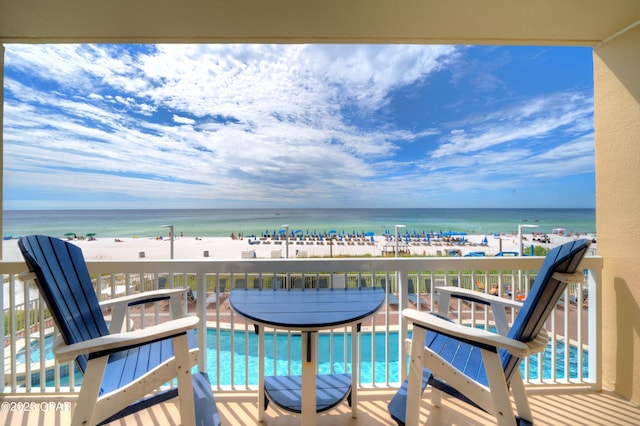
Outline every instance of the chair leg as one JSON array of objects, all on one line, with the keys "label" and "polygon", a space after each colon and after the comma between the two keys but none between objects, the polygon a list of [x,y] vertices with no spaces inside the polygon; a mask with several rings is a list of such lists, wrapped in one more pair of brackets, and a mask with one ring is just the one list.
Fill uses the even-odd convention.
[{"label": "chair leg", "polygon": [[408,426],[417,426],[419,422],[420,403],[422,391],[421,387],[424,364],[423,360],[424,350],[424,344],[426,337],[426,329],[419,327],[414,327],[413,330],[410,360],[409,377],[406,402],[406,415],[405,424]]},{"label": "chair leg", "polygon": [[508,388],[502,367],[499,353],[486,350],[481,350],[482,354],[492,399],[494,412],[493,413],[496,417],[498,425],[503,426],[515,426],[516,422],[512,407]]},{"label": "chair leg", "polygon": [[521,419],[533,424],[533,417],[528,403],[528,399],[525,391],[522,376],[519,368],[518,367],[512,376],[510,383],[515,402],[518,415]]},{"label": "chair leg", "polygon": [[173,344],[177,375],[179,404],[180,405],[181,425],[186,426],[195,425],[195,404],[193,392],[193,384],[192,380],[188,341],[186,333],[173,338]]},{"label": "chair leg", "polygon": [[442,395],[442,391],[434,387],[431,387],[431,404],[435,407],[440,407],[441,405]]},{"label": "chair leg", "polygon": [[104,419],[93,419],[96,413],[98,402],[98,398],[109,356],[103,356],[88,361],[81,388],[72,417],[72,426],[91,425],[96,424]]}]

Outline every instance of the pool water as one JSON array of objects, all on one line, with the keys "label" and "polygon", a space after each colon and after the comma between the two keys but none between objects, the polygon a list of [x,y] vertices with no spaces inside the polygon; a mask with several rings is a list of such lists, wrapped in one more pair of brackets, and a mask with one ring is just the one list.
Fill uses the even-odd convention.
[{"label": "pool water", "polygon": [[[231,385],[231,364],[235,366],[233,373],[234,385],[245,385],[245,372],[248,368],[249,385],[257,385],[258,377],[258,336],[252,332],[220,330],[220,385]],[[390,332],[388,346],[391,350],[386,354],[385,332],[375,333],[375,349],[372,349],[372,332],[361,332],[360,348],[361,384],[372,384],[373,370],[375,368],[375,384],[384,384],[386,380],[387,368],[385,361],[388,358],[389,376],[389,383],[399,382],[398,347],[398,332]],[[277,333],[274,350],[274,333],[265,333],[265,375],[301,375],[301,335],[291,334],[289,347],[289,336],[285,333]],[[332,337],[329,333],[319,333],[319,352],[318,369],[320,374],[338,373],[350,373],[351,347],[351,333],[334,333]],[[216,377],[217,365],[216,342],[218,329],[207,329],[207,369],[213,385]],[[552,379],[552,348],[551,343],[542,354],[543,379]],[[564,359],[565,345],[559,341],[556,345],[556,378],[564,379]],[[570,346],[569,364],[571,380],[578,378],[578,349],[574,346]],[[538,353],[529,357],[529,379],[538,379]],[[583,350],[583,365],[582,378],[588,378],[588,351]],[[525,366],[523,361],[521,371],[525,378]],[[371,363],[373,350],[376,362]],[[245,356],[248,352],[248,365],[245,364]],[[233,334],[233,351],[231,351],[231,338]],[[291,360],[290,366],[288,360],[290,354]],[[345,351],[347,362],[345,368]]]},{"label": "pool water", "polygon": [[[258,336],[252,332],[220,330],[220,385],[231,385],[231,363],[236,367],[233,372],[234,384],[245,385],[245,371],[248,367],[249,385],[258,385]],[[373,368],[375,368],[376,383],[384,383],[386,374],[385,358],[389,359],[390,381],[397,381],[398,367],[398,333],[389,334],[389,348],[393,348],[386,354],[385,333],[376,333],[375,348],[372,350],[371,333],[363,332],[360,339],[361,357],[361,375],[363,383],[372,383]],[[301,334],[292,334],[290,338],[286,333],[276,333],[274,346],[274,333],[265,333],[265,375],[301,375]],[[341,373],[351,373],[351,335],[342,333],[319,333],[318,369],[320,374]],[[218,329],[207,329],[207,368],[211,380],[215,385],[217,355],[216,344]],[[371,360],[374,349],[377,362],[373,366]],[[233,335],[233,351],[231,351],[231,339]],[[247,363],[245,363],[245,354],[248,354]]]},{"label": "pool water", "polygon": [[[220,385],[231,385],[233,376],[233,383],[237,385],[245,385],[245,371],[248,371],[249,385],[258,385],[258,336],[253,332],[207,329],[207,362],[206,367],[213,385],[218,385],[216,381],[218,356],[216,345],[218,334],[220,339]],[[372,332],[360,332],[361,384],[372,384],[375,369],[375,384],[382,384],[386,383],[387,367],[390,383],[399,382],[398,347],[398,332],[390,332],[387,345],[384,332],[377,332],[372,346]],[[274,346],[274,333],[265,333],[265,375],[301,375],[301,334],[276,333]],[[319,333],[319,362],[318,367],[320,374],[339,373],[351,373],[351,333]],[[559,341],[556,345],[556,378],[564,379],[564,359],[565,345]],[[543,370],[543,379],[551,379],[552,349],[550,344],[542,354]],[[578,377],[578,349],[574,346],[569,346],[570,378],[574,379]],[[529,376],[532,380],[538,377],[538,354],[530,356]],[[31,342],[30,357],[32,362],[40,363],[39,340],[35,339]],[[53,361],[53,335],[45,337],[45,358]],[[583,378],[588,378],[588,351],[583,350]],[[60,373],[61,385],[68,386],[68,369],[64,366]],[[47,386],[53,386],[53,369],[49,369],[46,374]],[[25,363],[25,352],[24,348],[17,353],[17,363]],[[32,373],[32,385],[39,386],[39,373]],[[82,375],[76,369],[75,384],[81,383]],[[524,362],[520,366],[524,377]],[[375,360],[372,364],[372,353],[375,353]],[[235,365],[233,373],[230,365]]]}]

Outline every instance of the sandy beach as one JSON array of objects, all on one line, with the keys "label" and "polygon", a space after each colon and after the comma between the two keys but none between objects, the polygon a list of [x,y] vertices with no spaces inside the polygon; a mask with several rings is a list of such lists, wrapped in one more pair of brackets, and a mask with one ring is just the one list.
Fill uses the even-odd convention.
[{"label": "sandy beach", "polygon": [[[278,258],[286,256],[286,245],[284,240],[259,239],[233,239],[229,237],[177,237],[174,241],[174,259],[204,259]],[[130,260],[143,258],[150,259],[170,259],[171,243],[169,239],[143,238],[106,238],[86,239],[80,240],[76,239],[71,242],[82,248],[86,260]],[[331,246],[327,240],[321,241],[311,239],[289,240],[288,250],[289,258],[303,257],[380,256],[386,251],[389,256],[394,256],[395,242],[389,242],[384,236],[375,236],[372,243],[371,238],[336,241]],[[447,256],[451,250],[459,250],[459,254],[463,256],[470,252],[483,252],[490,257],[501,251],[518,252],[518,235],[507,234],[499,237],[480,235],[469,235],[464,237],[467,242],[463,245],[443,240],[439,241],[411,240],[408,244],[403,240],[399,250],[409,251],[412,256]],[[550,248],[577,237],[571,236],[550,235],[550,243],[541,243],[533,240],[533,234],[524,234],[523,239],[525,248],[533,244]],[[17,240],[3,240],[3,260],[23,260],[17,245]]]}]

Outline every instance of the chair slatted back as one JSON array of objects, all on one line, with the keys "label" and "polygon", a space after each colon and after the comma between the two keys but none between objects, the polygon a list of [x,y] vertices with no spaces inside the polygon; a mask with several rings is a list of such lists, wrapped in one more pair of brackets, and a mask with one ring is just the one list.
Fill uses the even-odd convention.
[{"label": "chair slatted back", "polygon": [[[508,337],[524,342],[528,342],[535,338],[541,330],[565,289],[567,284],[552,277],[555,272],[566,273],[574,273],[591,243],[589,240],[583,239],[566,243],[551,250],[547,255],[524,303],[509,332]],[[503,350],[502,359],[506,377],[510,378],[520,359]]]},{"label": "chair slatted back", "polygon": [[[36,275],[36,283],[44,299],[52,314],[57,327],[67,345],[110,334],[104,319],[81,249],[73,244],[54,238],[38,235],[24,237],[19,240],[18,244],[29,269]],[[76,361],[81,370],[85,371],[87,360],[86,356],[78,356]]]}]

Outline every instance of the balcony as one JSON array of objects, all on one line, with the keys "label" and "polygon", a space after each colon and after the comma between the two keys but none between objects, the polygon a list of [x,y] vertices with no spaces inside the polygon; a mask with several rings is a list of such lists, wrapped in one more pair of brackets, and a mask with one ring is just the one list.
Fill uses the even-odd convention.
[{"label": "balcony", "polygon": [[[609,393],[592,391],[579,387],[550,387],[528,389],[529,400],[537,425],[569,425],[584,424],[609,426],[614,425],[640,424],[640,408]],[[318,425],[343,425],[347,426],[370,425],[394,425],[386,410],[386,404],[394,394],[392,389],[366,390],[359,391],[359,411],[357,419],[352,419],[349,408],[344,404],[318,417]],[[59,408],[31,411],[0,411],[0,421],[4,424],[18,425],[49,424],[65,425],[70,423],[70,411],[66,410],[64,404],[74,404],[74,396],[60,395],[50,396],[38,395],[34,396],[6,396],[3,401],[14,403],[18,401],[33,403],[38,407],[44,402],[48,408],[54,402]],[[444,398],[441,409],[435,409],[428,404],[429,389],[422,398],[420,423],[426,425],[460,424],[475,425],[495,424],[494,420],[488,415],[450,398]],[[216,401],[224,424],[242,426],[258,424],[256,413],[256,393],[224,392],[216,392]],[[176,402],[170,401],[144,412],[129,417],[114,424],[119,425],[162,424],[179,424]],[[300,425],[299,416],[269,408],[265,416],[265,425]]]},{"label": "balcony", "polygon": [[[251,342],[255,337],[253,327],[235,315],[228,307],[226,296],[232,288],[316,288],[321,284],[336,287],[386,286],[390,291],[386,302],[373,319],[364,322],[359,340],[360,352],[358,382],[362,403],[358,420],[350,419],[346,405],[322,415],[319,420],[333,423],[339,418],[346,424],[391,424],[385,406],[406,374],[407,364],[402,342],[411,329],[399,314],[404,307],[437,311],[437,287],[446,284],[485,292],[496,284],[502,297],[525,297],[543,259],[533,257],[490,258],[374,258],[271,260],[115,261],[93,261],[88,264],[97,292],[102,299],[165,287],[189,287],[195,297],[184,299],[184,308],[199,317],[198,338],[201,354],[198,369],[208,371],[224,420],[232,424],[256,423],[256,377],[253,371],[256,355]],[[600,289],[602,258],[590,256],[580,266],[587,272],[585,282],[569,288],[546,325],[551,338],[545,357],[534,356],[524,360],[522,366],[534,413],[540,422],[555,424],[575,415],[576,423],[625,422],[634,414],[640,423],[640,409],[601,391]],[[72,402],[80,384],[72,364],[60,365],[47,354],[46,337],[54,333],[54,327],[35,288],[22,285],[19,274],[25,270],[23,262],[0,262],[8,297],[3,296],[5,338],[3,363],[5,401]],[[444,409],[436,410],[424,399],[422,414],[434,424],[465,419],[478,423],[493,422],[489,418],[448,398]],[[272,338],[273,356],[265,364],[277,372],[296,370],[296,334],[279,332]],[[335,371],[349,368],[350,355],[345,330],[338,329],[326,334],[331,349],[323,367]],[[487,328],[492,327],[492,317],[484,308],[457,301],[450,306],[451,317],[472,326]],[[164,321],[169,315],[167,306],[156,304],[130,308],[129,319],[132,327],[143,327]],[[267,424],[296,424],[298,418],[269,407]],[[35,414],[2,412],[6,421],[32,421]],[[40,411],[39,416],[66,416],[63,403],[60,410]],[[162,418],[173,410],[171,402],[161,409]],[[417,293],[409,298],[410,287]],[[40,380],[42,370],[46,372],[44,380]]]}]

